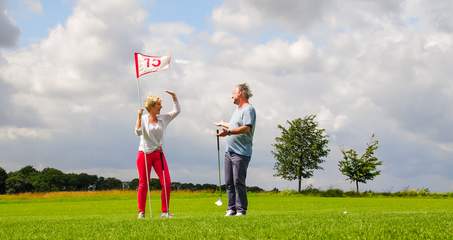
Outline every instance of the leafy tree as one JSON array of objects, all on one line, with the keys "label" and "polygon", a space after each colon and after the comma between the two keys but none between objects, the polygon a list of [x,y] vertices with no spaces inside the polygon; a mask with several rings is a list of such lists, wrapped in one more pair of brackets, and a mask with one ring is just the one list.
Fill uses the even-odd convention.
[{"label": "leafy tree", "polygon": [[44,168],[42,171],[37,173],[30,177],[30,180],[33,186],[35,191],[40,192],[44,192],[57,191],[66,190],[67,180],[67,176],[61,171],[57,169],[53,168]]},{"label": "leafy tree", "polygon": [[137,190],[138,186],[138,182],[139,182],[138,178],[134,178],[129,184],[129,188],[132,190]]},{"label": "leafy tree", "polygon": [[35,175],[40,173],[36,169],[29,165],[28,165],[15,172],[9,172],[8,177],[5,182],[6,193],[15,193],[30,192],[34,191],[34,188],[31,180]]},{"label": "leafy tree", "polygon": [[279,124],[278,127],[281,131],[281,136],[275,138],[274,150],[272,152],[276,161],[274,168],[277,172],[274,176],[279,176],[287,180],[298,180],[298,191],[301,192],[301,184],[302,178],[309,178],[313,176],[314,170],[323,169],[320,164],[326,160],[322,159],[328,156],[329,151],[328,146],[328,138],[324,129],[318,127],[318,123],[315,121],[316,115],[309,115],[302,119],[298,118],[287,122],[289,125],[288,129]]},{"label": "leafy tree", "polygon": [[149,180],[150,189],[153,190],[161,190],[161,187],[159,179],[155,178],[151,178],[150,182]]},{"label": "leafy tree", "polygon": [[22,174],[15,174],[9,175],[5,183],[6,191],[6,193],[16,193],[29,192],[33,191],[33,186],[28,178]]},{"label": "leafy tree", "polygon": [[6,180],[8,176],[6,172],[3,168],[0,167],[0,194],[4,194],[6,192],[6,188],[5,183],[6,185]]},{"label": "leafy tree", "polygon": [[66,174],[66,186],[65,186],[67,191],[72,191],[83,190],[81,189],[83,188],[79,187],[79,183],[78,181],[79,175],[74,173],[68,173],[70,174]]},{"label": "leafy tree", "polygon": [[15,173],[23,175],[25,177],[29,177],[39,172],[38,170],[37,170],[33,167],[29,165],[26,166],[16,172]]},{"label": "leafy tree", "polygon": [[122,181],[116,178],[109,178],[105,179],[105,181],[107,188],[105,189],[122,189]]},{"label": "leafy tree", "polygon": [[88,190],[88,188],[90,185],[94,185],[96,184],[98,180],[98,176],[96,175],[91,175],[84,173],[80,173],[82,174],[79,174],[76,181],[75,182],[77,183],[76,188],[78,190]]},{"label": "leafy tree", "polygon": [[122,184],[121,180],[114,178],[109,178],[99,177],[97,182],[96,183],[96,189],[99,190],[103,190],[118,189],[122,189]]},{"label": "leafy tree", "polygon": [[371,137],[371,142],[367,144],[367,147],[364,154],[359,157],[358,153],[353,149],[346,150],[342,150],[343,156],[343,160],[339,161],[339,169],[342,174],[346,176],[348,180],[356,183],[356,190],[359,194],[359,189],[358,182],[365,183],[369,180],[372,180],[381,173],[377,170],[377,166],[382,165],[382,162],[378,160],[378,158],[374,156],[375,152],[378,148],[378,141],[373,134]]}]

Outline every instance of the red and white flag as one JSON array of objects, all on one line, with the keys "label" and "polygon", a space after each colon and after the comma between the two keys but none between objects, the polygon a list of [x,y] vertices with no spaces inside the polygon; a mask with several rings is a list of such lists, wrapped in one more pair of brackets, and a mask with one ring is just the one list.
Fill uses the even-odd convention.
[{"label": "red and white flag", "polygon": [[146,74],[163,70],[168,69],[171,61],[171,56],[149,56],[139,53],[134,52],[134,55],[136,71],[136,77],[138,78]]}]

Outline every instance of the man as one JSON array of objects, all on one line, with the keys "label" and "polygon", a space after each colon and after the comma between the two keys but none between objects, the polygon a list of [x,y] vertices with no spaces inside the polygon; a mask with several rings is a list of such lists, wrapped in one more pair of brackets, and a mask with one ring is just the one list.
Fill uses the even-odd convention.
[{"label": "man", "polygon": [[253,96],[248,85],[244,83],[236,86],[233,91],[232,96],[233,102],[237,107],[228,123],[221,121],[215,125],[222,127],[222,131],[217,135],[221,137],[227,137],[227,142],[224,165],[225,175],[225,180],[228,198],[228,207],[225,216],[243,216],[246,214],[248,202],[246,192],[246,178],[247,170],[252,154],[252,144],[255,127],[256,117],[255,109],[249,102],[249,98]]}]

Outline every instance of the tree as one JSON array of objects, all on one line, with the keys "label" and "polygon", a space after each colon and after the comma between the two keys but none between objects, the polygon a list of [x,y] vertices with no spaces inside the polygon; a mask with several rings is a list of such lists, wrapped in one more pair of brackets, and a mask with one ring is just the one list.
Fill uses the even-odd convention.
[{"label": "tree", "polygon": [[33,190],[33,186],[30,182],[29,179],[22,174],[14,174],[10,176],[9,175],[5,183],[6,191],[6,193],[15,193],[32,192]]},{"label": "tree", "polygon": [[97,182],[96,183],[96,190],[105,190],[118,189],[122,189],[122,184],[121,180],[114,178],[109,178],[99,177]]},{"label": "tree", "polygon": [[138,178],[135,178],[130,182],[129,187],[130,189],[137,190],[139,181]]},{"label": "tree", "polygon": [[33,167],[29,165],[28,165],[13,173],[16,174],[20,174],[24,176],[25,177],[29,177],[35,174],[39,173],[40,172]]},{"label": "tree", "polygon": [[370,143],[368,143],[365,153],[359,157],[357,152],[353,149],[346,150],[342,150],[343,156],[343,160],[339,161],[339,169],[342,174],[346,176],[348,180],[356,183],[356,190],[359,194],[359,190],[358,183],[360,182],[365,184],[367,180],[372,180],[381,173],[377,170],[377,166],[382,165],[382,162],[378,160],[378,158],[374,156],[375,152],[378,148],[378,141],[374,135],[372,134]]},{"label": "tree", "polygon": [[315,121],[316,115],[309,115],[302,119],[298,118],[287,122],[290,125],[288,129],[280,125],[277,127],[282,131],[280,136],[275,138],[276,143],[273,145],[274,149],[272,152],[276,161],[274,168],[277,172],[274,176],[279,176],[287,180],[298,180],[298,191],[301,192],[301,184],[302,178],[309,178],[313,176],[314,170],[323,169],[320,165],[328,154],[330,150],[328,148],[328,138],[324,129],[318,127],[318,123]]},{"label": "tree", "polygon": [[66,186],[68,181],[68,177],[61,171],[57,169],[53,168],[44,168],[42,171],[37,173],[30,177],[30,180],[33,185],[35,191],[38,192],[44,192],[57,191],[66,190]]},{"label": "tree", "polygon": [[74,173],[68,173],[70,174],[66,174],[66,189],[67,191],[71,191],[82,190],[79,183],[79,175]]},{"label": "tree", "polygon": [[6,180],[8,176],[6,172],[3,168],[0,167],[0,194],[4,194],[6,191]]},{"label": "tree", "polygon": [[84,173],[80,173],[76,178],[74,181],[76,184],[76,189],[79,190],[88,190],[88,189],[90,185],[94,185],[96,184],[98,180],[98,176],[96,175],[91,175]]},{"label": "tree", "polygon": [[36,169],[29,165],[28,165],[15,172],[10,172],[5,182],[5,187],[6,193],[15,193],[30,192],[34,191],[34,188],[31,179],[39,173]]}]

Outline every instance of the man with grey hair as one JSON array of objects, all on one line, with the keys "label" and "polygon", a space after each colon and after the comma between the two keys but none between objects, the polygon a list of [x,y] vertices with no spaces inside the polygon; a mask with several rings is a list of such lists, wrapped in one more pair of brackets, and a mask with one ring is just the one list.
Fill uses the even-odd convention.
[{"label": "man with grey hair", "polygon": [[247,170],[252,154],[252,145],[255,128],[256,118],[255,108],[249,102],[249,98],[253,96],[248,85],[244,83],[236,86],[232,93],[233,102],[237,107],[228,123],[221,121],[216,123],[216,125],[222,127],[222,131],[217,135],[221,137],[227,137],[227,142],[224,165],[225,175],[225,181],[228,198],[228,207],[225,216],[245,216],[248,204],[246,188],[246,178]]}]

